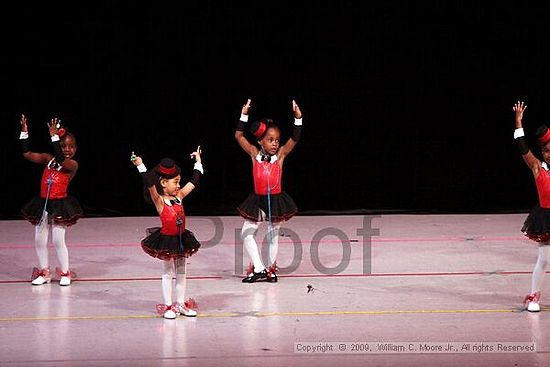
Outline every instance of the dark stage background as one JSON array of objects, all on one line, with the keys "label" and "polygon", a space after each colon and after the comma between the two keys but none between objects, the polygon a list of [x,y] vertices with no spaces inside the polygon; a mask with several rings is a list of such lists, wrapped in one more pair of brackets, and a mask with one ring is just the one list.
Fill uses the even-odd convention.
[{"label": "dark stage background", "polygon": [[213,1],[143,4],[136,2],[96,2],[23,4],[2,13],[1,108],[0,218],[19,219],[19,208],[37,192],[42,168],[23,159],[18,142],[20,113],[27,113],[33,151],[50,151],[46,121],[58,115],[78,137],[80,169],[70,188],[89,216],[155,215],[153,208],[142,202],[140,177],[128,158],[132,150],[141,155],[150,168],[166,155],[176,159],[187,176],[193,166],[188,154],[201,144],[206,172],[199,188],[186,201],[188,215],[231,215],[252,188],[250,161],[234,140],[234,129],[243,103],[250,97],[253,101],[252,119],[267,116],[281,122],[285,141],[292,127],[291,99],[296,99],[305,113],[302,139],[285,164],[284,189],[293,196],[303,214],[418,212],[455,213],[526,211],[537,200],[532,176],[518,154],[512,136],[514,125],[513,103],[520,98],[528,103],[524,124],[529,135],[539,124],[550,121],[549,84],[549,4],[456,1],[365,2],[361,1],[231,2]]}]

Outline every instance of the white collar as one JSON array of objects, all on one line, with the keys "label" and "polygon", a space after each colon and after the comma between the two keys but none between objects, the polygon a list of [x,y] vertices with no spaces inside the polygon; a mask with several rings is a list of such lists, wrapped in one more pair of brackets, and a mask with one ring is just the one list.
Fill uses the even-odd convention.
[{"label": "white collar", "polygon": [[[277,155],[271,155],[270,158],[270,162],[268,163],[273,163],[278,160]],[[262,163],[262,153],[261,151],[257,154],[256,159],[257,161],[261,163]]]},{"label": "white collar", "polygon": [[542,162],[541,166],[543,166],[541,167],[547,171],[550,170],[550,169],[547,164],[546,162]]},{"label": "white collar", "polygon": [[172,200],[165,198],[163,199],[165,204],[169,206],[171,206],[173,205],[172,202],[176,202],[174,203],[181,205],[181,201],[177,196],[176,198]]},{"label": "white collar", "polygon": [[48,163],[47,165],[48,169],[53,169],[59,171],[61,170],[62,166],[56,162],[55,163],[55,158],[52,158]]}]

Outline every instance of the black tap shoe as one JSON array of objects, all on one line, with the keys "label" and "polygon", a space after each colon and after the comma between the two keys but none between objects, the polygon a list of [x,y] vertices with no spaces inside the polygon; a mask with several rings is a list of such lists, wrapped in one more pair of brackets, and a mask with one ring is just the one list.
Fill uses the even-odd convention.
[{"label": "black tap shoe", "polygon": [[254,272],[243,279],[242,280],[243,283],[254,283],[262,279],[267,279],[268,276],[267,273],[266,269],[265,269],[260,272],[256,273],[257,272]]}]

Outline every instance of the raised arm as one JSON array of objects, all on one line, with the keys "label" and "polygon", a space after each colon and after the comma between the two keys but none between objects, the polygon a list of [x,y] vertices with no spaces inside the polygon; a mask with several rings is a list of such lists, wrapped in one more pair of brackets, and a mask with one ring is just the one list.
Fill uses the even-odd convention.
[{"label": "raised arm", "polygon": [[257,155],[259,151],[257,147],[256,147],[248,141],[244,135],[245,125],[248,121],[248,115],[251,105],[251,99],[248,99],[246,103],[243,105],[240,118],[235,132],[235,138],[243,150],[249,155],[253,158]]},{"label": "raised arm", "polygon": [[34,163],[42,164],[46,164],[52,159],[52,155],[47,153],[43,153],[31,152],[29,144],[29,134],[28,129],[27,120],[26,116],[22,113],[20,121],[21,128],[20,139],[21,147],[23,156],[28,160]]},{"label": "raised arm", "polygon": [[539,159],[537,159],[528,147],[524,134],[523,128],[522,124],[523,114],[527,107],[523,101],[519,101],[514,104],[513,109],[515,112],[515,125],[514,138],[517,144],[523,159],[527,165],[532,171],[534,176],[537,177],[540,171],[541,163]]},{"label": "raised arm", "polygon": [[130,159],[132,163],[136,166],[143,180],[144,185],[148,190],[152,201],[159,215],[162,213],[163,207],[163,201],[162,197],[158,194],[155,183],[157,178],[155,172],[148,172],[146,167],[141,157],[136,155],[132,152]]},{"label": "raised arm", "polygon": [[197,150],[190,154],[190,157],[195,159],[195,162],[193,171],[192,176],[188,183],[182,188],[178,192],[177,196],[182,199],[194,190],[198,185],[201,177],[204,172],[201,159],[201,149],[199,145]]},{"label": "raised arm", "polygon": [[283,146],[280,147],[279,154],[279,158],[282,159],[292,151],[299,140],[300,139],[302,123],[302,113],[298,105],[295,100],[292,100],[292,108],[294,115],[294,126],[292,135]]}]

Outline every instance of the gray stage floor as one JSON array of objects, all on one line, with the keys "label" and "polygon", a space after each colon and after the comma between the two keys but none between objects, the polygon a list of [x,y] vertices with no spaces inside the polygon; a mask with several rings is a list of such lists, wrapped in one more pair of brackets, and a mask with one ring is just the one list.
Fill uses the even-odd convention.
[{"label": "gray stage floor", "polygon": [[[85,218],[69,229],[67,235],[72,268],[78,276],[70,287],[60,287],[56,281],[44,286],[31,286],[30,274],[37,261],[33,245],[33,227],[25,221],[0,221],[0,365],[8,366],[336,366],[550,366],[550,282],[544,284],[541,313],[523,311],[522,299],[530,288],[530,274],[537,255],[537,247],[519,232],[526,213],[494,215],[297,216],[284,224],[279,253],[280,278],[278,283],[242,284],[241,277],[248,260],[242,256],[242,244],[236,235],[242,223],[239,217],[187,217],[187,225],[204,245],[189,261],[187,294],[198,302],[199,317],[165,320],[155,312],[155,305],[161,302],[160,276],[162,263],[142,253],[139,243],[147,228],[158,225],[157,217],[119,218]],[[54,248],[50,247],[50,261],[53,269],[57,264]]]}]

